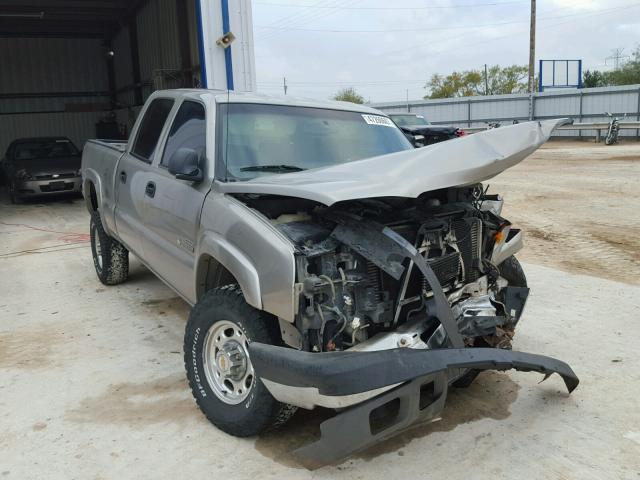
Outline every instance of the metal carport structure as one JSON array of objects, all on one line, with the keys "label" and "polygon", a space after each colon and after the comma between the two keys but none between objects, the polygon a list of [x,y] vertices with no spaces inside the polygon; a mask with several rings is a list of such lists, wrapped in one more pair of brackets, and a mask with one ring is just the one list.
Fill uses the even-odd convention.
[{"label": "metal carport structure", "polygon": [[[0,157],[10,141],[20,136],[65,135],[81,145],[86,139],[98,136],[126,136],[141,105],[154,90],[166,88],[199,87],[244,90],[255,90],[251,4],[248,0],[52,0],[0,0]],[[236,38],[227,49],[218,44],[217,40],[230,30]]]}]

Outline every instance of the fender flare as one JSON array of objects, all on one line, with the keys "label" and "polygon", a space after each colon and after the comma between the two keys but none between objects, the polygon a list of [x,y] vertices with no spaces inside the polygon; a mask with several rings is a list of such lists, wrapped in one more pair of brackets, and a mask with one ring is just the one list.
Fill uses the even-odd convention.
[{"label": "fender flare", "polygon": [[[86,208],[89,213],[97,211],[100,217],[104,230],[109,236],[116,237],[110,228],[110,223],[108,222],[106,217],[109,212],[105,211],[106,208],[103,199],[103,183],[99,174],[94,169],[87,169],[83,171],[82,184],[82,192],[84,199]],[[91,183],[93,184],[96,195],[96,204],[95,209],[89,192]]]},{"label": "fender flare", "polygon": [[263,310],[260,282],[258,273],[250,258],[243,252],[235,247],[220,235],[209,231],[204,234],[198,243],[196,271],[196,302],[205,291],[205,286],[201,269],[205,267],[206,262],[205,257],[210,257],[231,273],[236,280],[242,291],[246,302],[253,307],[259,310]]}]

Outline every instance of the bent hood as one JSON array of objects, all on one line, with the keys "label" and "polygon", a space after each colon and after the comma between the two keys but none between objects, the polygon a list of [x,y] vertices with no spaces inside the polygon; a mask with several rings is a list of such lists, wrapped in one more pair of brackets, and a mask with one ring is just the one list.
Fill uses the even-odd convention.
[{"label": "bent hood", "polygon": [[303,198],[319,202],[328,206],[341,201],[378,197],[403,197],[416,198],[422,193],[439,189],[482,182],[519,163],[549,139],[551,133],[556,127],[572,122],[567,119],[528,122],[492,129],[475,134],[424,147],[301,172],[264,176],[244,182],[218,184],[220,192],[232,193],[268,194]]}]

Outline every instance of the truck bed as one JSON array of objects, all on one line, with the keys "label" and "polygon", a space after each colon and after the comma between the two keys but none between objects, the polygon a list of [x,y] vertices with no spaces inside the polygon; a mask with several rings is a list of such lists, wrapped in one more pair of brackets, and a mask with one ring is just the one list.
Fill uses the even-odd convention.
[{"label": "truck bed", "polygon": [[116,194],[115,180],[118,163],[126,151],[127,146],[126,142],[110,140],[88,140],[83,149],[81,171],[82,169],[83,183],[90,182],[99,188],[99,207],[103,228],[114,237],[115,231],[115,217],[114,217]]},{"label": "truck bed", "polygon": [[111,149],[116,150],[121,153],[125,152],[127,145],[126,141],[117,140],[97,139],[91,139],[86,142],[95,144]]}]

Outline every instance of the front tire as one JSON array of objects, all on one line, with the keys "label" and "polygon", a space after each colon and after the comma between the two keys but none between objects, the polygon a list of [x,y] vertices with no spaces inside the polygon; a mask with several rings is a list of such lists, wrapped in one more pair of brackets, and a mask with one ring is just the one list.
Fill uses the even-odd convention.
[{"label": "front tire", "polygon": [[253,436],[283,424],[295,413],[295,407],[276,401],[256,375],[250,361],[247,345],[253,341],[275,345],[282,345],[275,319],[264,312],[258,311],[247,304],[240,288],[235,284],[207,291],[192,310],[186,327],[184,343],[184,356],[187,378],[197,404],[210,422],[225,432],[238,437]]},{"label": "front tire", "polygon": [[[506,259],[497,267],[500,272],[500,276],[507,280],[510,286],[521,287],[527,287],[527,282],[526,277],[521,265],[514,255],[512,255]],[[471,369],[453,383],[453,386],[459,388],[465,388],[469,387],[481,371],[476,369]],[[476,346],[488,347],[490,346],[481,339],[481,345]]]},{"label": "front tire", "polygon": [[510,286],[526,288],[528,286],[526,276],[520,263],[515,256],[512,255],[503,261],[498,267],[501,276],[507,280]]},{"label": "front tire", "polygon": [[124,282],[128,278],[129,268],[129,252],[121,243],[108,235],[103,228],[99,212],[95,211],[91,213],[90,230],[91,249],[95,268],[98,277],[103,284],[108,285],[116,285]]}]

